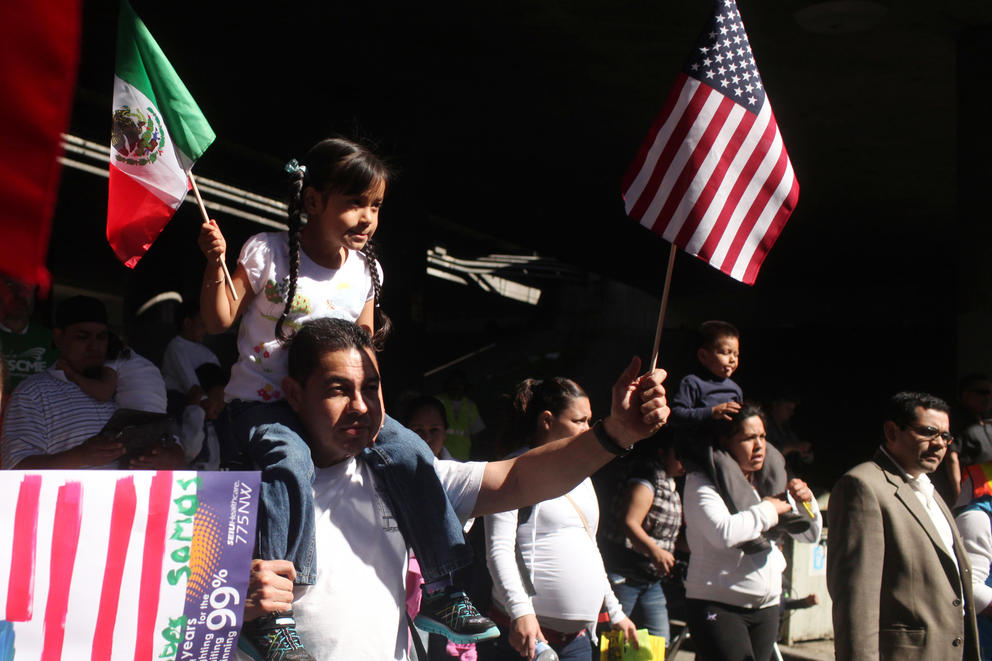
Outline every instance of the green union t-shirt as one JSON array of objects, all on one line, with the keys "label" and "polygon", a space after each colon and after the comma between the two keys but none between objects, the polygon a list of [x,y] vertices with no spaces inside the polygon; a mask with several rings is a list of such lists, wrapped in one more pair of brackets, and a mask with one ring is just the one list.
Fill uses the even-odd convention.
[{"label": "green union t-shirt", "polygon": [[25,333],[21,334],[11,332],[5,329],[0,329],[0,349],[7,364],[8,372],[8,380],[7,387],[12,391],[16,385],[29,376],[43,371],[55,363],[58,354],[52,343],[52,332],[46,328],[34,325],[29,325]]}]

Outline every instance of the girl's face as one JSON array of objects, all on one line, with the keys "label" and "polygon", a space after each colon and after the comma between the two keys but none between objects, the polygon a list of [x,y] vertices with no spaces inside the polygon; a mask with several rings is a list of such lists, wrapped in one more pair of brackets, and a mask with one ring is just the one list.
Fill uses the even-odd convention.
[{"label": "girl's face", "polygon": [[765,459],[766,434],[764,425],[760,417],[752,416],[742,421],[740,428],[733,436],[723,440],[722,445],[736,460],[745,474],[749,474],[761,469]]},{"label": "girl's face", "polygon": [[407,422],[408,428],[415,432],[426,441],[435,456],[439,455],[444,443],[446,435],[446,422],[435,408],[426,406],[413,412]]},{"label": "girl's face", "polygon": [[549,411],[544,411],[541,416],[540,421],[542,433],[540,442],[541,444],[556,440],[567,438],[580,434],[590,428],[591,410],[590,400],[586,397],[572,398],[564,409],[556,417]]},{"label": "girl's face", "polygon": [[321,193],[310,186],[304,192],[304,206],[309,218],[306,229],[318,232],[317,238],[335,248],[361,250],[376,231],[378,223],[378,216],[385,192],[385,182],[381,182],[362,194]]}]

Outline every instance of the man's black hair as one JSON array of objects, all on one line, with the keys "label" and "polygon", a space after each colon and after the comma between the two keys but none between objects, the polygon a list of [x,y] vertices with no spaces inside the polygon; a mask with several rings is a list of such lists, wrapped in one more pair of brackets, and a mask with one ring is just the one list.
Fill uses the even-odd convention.
[{"label": "man's black hair", "polygon": [[306,322],[290,339],[288,362],[288,375],[300,384],[305,384],[309,376],[319,364],[320,359],[324,354],[349,349],[372,349],[372,342],[367,332],[361,327],[351,321],[335,318],[322,318]]},{"label": "man's black hair", "polygon": [[904,391],[893,395],[886,404],[884,411],[884,420],[893,422],[903,429],[917,421],[917,408],[928,409],[949,413],[951,409],[944,400],[931,394],[925,393]]}]

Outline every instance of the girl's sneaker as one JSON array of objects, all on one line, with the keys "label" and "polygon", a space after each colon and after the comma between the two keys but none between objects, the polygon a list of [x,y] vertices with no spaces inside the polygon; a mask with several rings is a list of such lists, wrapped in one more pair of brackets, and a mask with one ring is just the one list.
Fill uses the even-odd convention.
[{"label": "girl's sneaker", "polygon": [[314,657],[304,648],[295,626],[292,610],[279,613],[271,613],[244,623],[239,640],[239,648],[257,661],[315,661]]},{"label": "girl's sneaker", "polygon": [[499,637],[499,629],[490,619],[480,614],[466,594],[450,587],[432,593],[424,592],[420,611],[415,620],[416,626],[425,631],[441,635],[455,643],[472,643]]}]

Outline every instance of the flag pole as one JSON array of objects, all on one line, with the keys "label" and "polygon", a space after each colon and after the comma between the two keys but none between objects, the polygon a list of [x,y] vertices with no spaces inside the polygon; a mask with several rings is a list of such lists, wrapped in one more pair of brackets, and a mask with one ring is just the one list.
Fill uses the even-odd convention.
[{"label": "flag pole", "polygon": [[[187,170],[187,174],[194,194],[204,220],[204,222],[217,224],[211,220],[204,204],[191,170]],[[238,301],[238,296],[234,288],[232,279],[225,260],[221,258],[220,263],[222,267],[226,284],[234,300]]]},{"label": "flag pole", "polygon": [[676,253],[676,246],[673,242],[670,246],[670,250],[662,296],[661,304],[651,358],[649,371],[653,371],[656,367],[659,353],[660,341],[665,318]]}]

